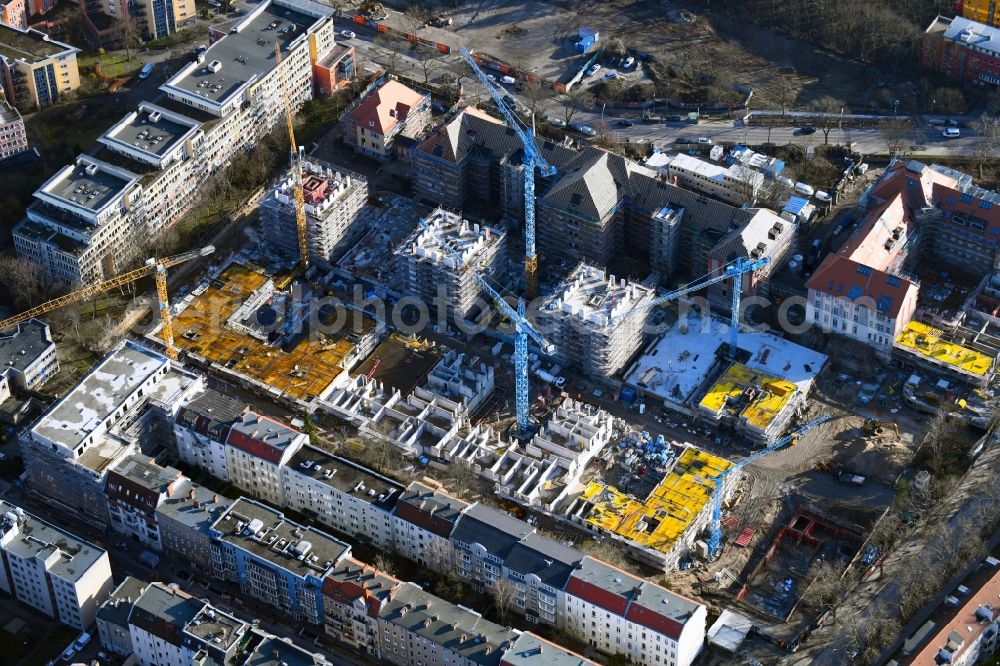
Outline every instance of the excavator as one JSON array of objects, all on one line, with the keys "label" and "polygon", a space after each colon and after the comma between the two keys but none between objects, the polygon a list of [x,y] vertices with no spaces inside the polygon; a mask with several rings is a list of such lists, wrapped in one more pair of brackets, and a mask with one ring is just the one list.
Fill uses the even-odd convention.
[{"label": "excavator", "polygon": [[894,432],[897,438],[901,435],[897,424],[893,422],[880,420],[872,418],[867,418],[862,425],[862,431],[867,435],[876,435],[881,436],[890,431]]}]

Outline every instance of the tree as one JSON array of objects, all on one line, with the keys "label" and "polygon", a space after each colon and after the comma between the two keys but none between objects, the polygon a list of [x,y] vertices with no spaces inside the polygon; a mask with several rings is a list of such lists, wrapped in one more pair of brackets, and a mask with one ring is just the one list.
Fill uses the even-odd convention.
[{"label": "tree", "polygon": [[19,257],[9,256],[0,256],[0,283],[7,295],[7,302],[11,303],[20,311],[37,304],[50,294],[50,281],[46,279],[40,266]]},{"label": "tree", "polygon": [[802,600],[806,605],[817,610],[821,614],[829,611],[835,620],[837,608],[848,592],[850,585],[845,575],[845,567],[837,566],[829,562],[821,562],[815,569],[815,574],[812,581],[803,593]]},{"label": "tree", "polygon": [[577,86],[562,96],[560,101],[563,107],[565,125],[569,126],[573,118],[578,111],[582,109],[592,109],[594,102],[593,96],[588,92]]},{"label": "tree", "polygon": [[976,136],[976,140],[973,149],[973,155],[978,167],[980,180],[984,179],[984,167],[991,158],[993,153],[1000,148],[1000,126],[995,118],[985,113],[977,119],[968,124]]},{"label": "tree", "polygon": [[423,81],[424,85],[428,85],[432,74],[440,68],[442,64],[443,54],[435,48],[431,47],[420,47],[419,51],[420,57],[420,66],[424,77]]},{"label": "tree", "polygon": [[500,576],[490,590],[490,596],[496,609],[500,623],[505,624],[511,607],[517,597],[519,591],[515,585],[505,576]]},{"label": "tree", "polygon": [[837,115],[843,107],[839,102],[831,97],[826,96],[819,99],[814,105],[814,109],[821,114],[815,123],[822,132],[824,136],[824,145],[829,145],[829,135],[831,130],[839,124],[839,119]]},{"label": "tree", "polygon": [[126,7],[121,8],[122,15],[117,24],[117,33],[122,47],[126,52],[127,60],[131,62],[132,52],[142,44],[142,36],[139,26]]},{"label": "tree", "polygon": [[383,58],[387,73],[393,75],[398,74],[399,64],[401,56],[400,51],[407,45],[406,41],[395,34],[386,32],[384,33],[379,33],[373,38],[374,52]]},{"label": "tree", "polygon": [[520,97],[530,111],[533,116],[543,101],[548,97],[548,91],[538,83],[529,81],[524,83],[520,92]]},{"label": "tree", "polygon": [[388,557],[385,554],[379,553],[374,559],[372,563],[375,568],[381,572],[389,576],[395,577],[396,573],[396,567],[394,562]]},{"label": "tree", "polygon": [[869,542],[878,552],[879,576],[883,574],[883,565],[888,552],[906,531],[906,527],[903,523],[894,507],[890,507],[874,526],[869,536]]},{"label": "tree", "polygon": [[880,133],[890,155],[897,155],[902,156],[902,148],[906,139],[906,133],[903,127],[899,123],[889,120],[885,120],[880,123],[879,127]]}]

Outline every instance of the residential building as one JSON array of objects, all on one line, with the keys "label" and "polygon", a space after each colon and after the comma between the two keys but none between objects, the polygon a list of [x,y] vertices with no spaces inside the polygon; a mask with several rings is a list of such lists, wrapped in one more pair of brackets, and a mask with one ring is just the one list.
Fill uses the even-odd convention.
[{"label": "residential building", "polygon": [[[310,259],[328,267],[360,239],[367,229],[366,221],[362,215],[368,200],[368,183],[363,176],[315,159],[302,158],[300,162],[302,170],[302,187],[304,196]],[[265,235],[272,248],[288,257],[299,259],[299,249],[292,175],[290,171],[266,194],[260,206],[261,220]]]},{"label": "residential building", "polygon": [[26,27],[22,28],[0,23],[0,78],[7,101],[24,112],[48,106],[78,88],[80,84],[76,55],[80,50],[67,44],[51,39],[46,33]]},{"label": "residential building", "polygon": [[342,119],[344,143],[354,147],[356,152],[384,162],[392,157],[394,145],[397,137],[417,138],[431,122],[431,93],[416,91],[393,79],[389,79],[370,93],[355,107],[347,112]]},{"label": "residential building", "polygon": [[36,390],[60,370],[56,354],[56,348],[48,325],[39,319],[32,319],[27,322],[20,324],[15,331],[0,333],[0,360],[3,364],[3,375],[9,382],[11,387],[18,390]]},{"label": "residential building", "polygon": [[382,605],[379,615],[380,656],[382,660],[401,666],[419,666],[423,664],[454,664],[460,666],[499,666],[504,653],[515,640],[520,632],[497,625],[482,618],[479,613],[434,597],[411,582],[403,582],[396,587],[387,602]]},{"label": "residential building", "polygon": [[501,578],[503,561],[517,543],[534,532],[534,528],[525,522],[476,502],[460,515],[450,537],[454,552],[455,573],[461,578],[472,582],[475,587],[481,590],[492,590]]},{"label": "residential building", "polygon": [[194,0],[146,0],[143,4],[138,5],[138,14],[144,19],[146,36],[150,39],[160,39],[176,32],[181,29],[189,22],[196,18],[196,10]]},{"label": "residential building", "polygon": [[597,663],[578,654],[529,632],[520,634],[504,652],[501,662],[501,666],[591,666]]},{"label": "residential building", "polygon": [[950,19],[938,15],[925,32],[922,40],[921,61],[924,66],[939,72],[961,83],[983,86],[995,86],[1000,84],[1000,29],[992,25],[985,25],[961,16]]},{"label": "residential building", "polygon": [[336,666],[338,665],[329,663],[321,653],[311,653],[283,638],[258,633],[255,638],[259,641],[242,663],[242,666]]},{"label": "residential building", "polygon": [[559,621],[560,601],[571,574],[583,557],[582,553],[552,540],[534,534],[530,534],[513,546],[503,561],[503,574],[516,591],[513,597],[513,606],[530,621],[556,625]]},{"label": "residential building", "polygon": [[110,594],[114,588],[109,558],[106,551],[42,520],[3,500],[0,504],[0,589],[11,596],[66,625],[83,630],[93,624],[98,607]]},{"label": "residential building", "polygon": [[281,513],[253,500],[242,497],[233,503],[211,527],[214,575],[225,580],[239,583],[243,594],[267,604],[292,619],[318,625],[324,622],[322,591],[323,580],[340,560],[350,555],[350,546],[316,529],[299,525],[286,519]]},{"label": "residential building", "polygon": [[149,239],[145,222],[143,190],[140,175],[86,155],[79,155],[75,164],[66,166],[44,183],[34,194],[36,200],[26,209],[27,217],[13,229],[15,249],[20,257],[40,266],[49,280],[73,284],[88,283],[109,278],[123,269]]},{"label": "residential building", "polygon": [[217,479],[228,481],[230,477],[227,466],[226,442],[232,425],[241,420],[249,409],[244,403],[212,389],[206,389],[179,408],[173,427],[175,446],[181,461],[206,472]]},{"label": "residential building", "polygon": [[121,40],[117,32],[117,25],[124,21],[130,21],[141,35],[149,39],[160,39],[176,32],[196,17],[194,0],[142,0],[138,2],[127,2],[123,0],[80,0],[81,12],[85,26],[89,29],[91,37],[100,44],[116,44]]},{"label": "residential building", "polygon": [[[493,306],[490,301],[481,296],[483,290],[476,278],[477,273],[502,285],[506,272],[507,256],[504,232],[491,227],[472,224],[457,214],[438,208],[424,220],[426,226],[417,227],[399,246],[393,255],[398,288],[402,293],[418,299],[440,318],[446,311],[448,321],[464,320]],[[453,253],[461,256],[461,264],[457,265]],[[442,321],[434,320],[433,325],[442,325]]]},{"label": "residential building", "polygon": [[433,488],[415,480],[409,485],[396,503],[393,519],[396,549],[399,554],[434,571],[445,572],[453,570],[454,565],[453,552],[450,537],[461,514],[469,507],[468,503],[447,494],[440,488]]},{"label": "residential building", "polygon": [[123,657],[131,656],[135,651],[131,638],[129,619],[135,601],[139,599],[147,587],[147,583],[132,576],[127,576],[99,608],[96,614],[96,624],[99,640],[104,650]]},{"label": "residential building", "polygon": [[135,427],[159,416],[159,405],[179,404],[202,386],[203,378],[171,366],[168,358],[126,340],[115,348],[41,417],[30,430],[21,437],[21,450],[28,475],[28,490],[42,501],[66,514],[103,528],[108,525],[109,517],[104,487],[109,471],[137,450]]},{"label": "residential building", "polygon": [[538,314],[540,326],[549,341],[555,345],[554,357],[561,363],[577,367],[586,374],[598,378],[608,378],[622,370],[631,358],[642,346],[646,324],[650,312],[649,305],[655,297],[655,289],[623,279],[619,280],[597,267],[581,263],[547,299]]},{"label": "residential building", "polygon": [[[313,95],[312,64],[334,46],[333,23],[329,8],[309,0],[271,0],[261,3],[216,40],[197,60],[184,66],[159,88],[165,95],[155,104],[143,103],[102,136],[99,158],[79,156],[77,166],[67,167],[36,193],[36,200],[15,232],[15,247],[19,255],[43,267],[53,279],[88,283],[116,273],[150,240],[185,213],[196,202],[201,184],[224,168],[234,155],[253,146],[278,123],[285,121],[283,90],[294,112]],[[281,64],[274,57],[275,41],[282,43]],[[263,31],[275,31],[276,40],[259,38]]]},{"label": "residential building", "polygon": [[656,169],[675,183],[689,189],[701,192],[733,205],[755,204],[762,195],[766,187],[766,182],[763,174],[740,164],[724,165],[717,162],[704,160],[682,152],[668,157],[663,166]]},{"label": "residential building", "polygon": [[990,25],[1000,25],[1000,8],[994,0],[957,0],[955,4],[955,11],[961,16],[971,20]]},{"label": "residential building", "polygon": [[449,349],[428,374],[424,388],[442,397],[455,401],[462,406],[458,410],[468,415],[473,413],[483,400],[492,393],[495,385],[494,368],[477,356],[468,356],[464,353]]},{"label": "residential building", "polygon": [[309,439],[307,435],[266,416],[247,410],[239,419],[230,425],[225,449],[226,457],[227,480],[250,493],[254,496],[276,505],[282,505],[284,501],[284,491],[282,479],[282,470]]},{"label": "residential building", "polygon": [[567,629],[582,638],[599,651],[609,655],[621,654],[639,663],[655,666],[687,666],[695,660],[703,646],[706,628],[707,607],[591,557],[585,557],[574,569],[565,588],[563,615]]},{"label": "residential building", "polygon": [[332,48],[328,54],[317,61],[313,68],[313,73],[316,83],[317,94],[321,97],[326,97],[349,85],[356,73],[356,51],[353,46],[338,44]]},{"label": "residential building", "polygon": [[352,647],[374,659],[378,659],[381,649],[378,618],[401,581],[362,562],[349,557],[342,559],[323,581],[323,604],[325,615],[325,632],[328,637]]},{"label": "residential building", "polygon": [[4,0],[0,5],[0,23],[7,25],[20,30],[27,30],[28,26],[28,5],[27,0]]},{"label": "residential building", "polygon": [[104,488],[112,529],[122,534],[134,537],[144,546],[158,551],[163,549],[158,519],[157,509],[165,500],[187,492],[190,481],[178,470],[171,467],[161,467],[152,458],[136,452],[108,472]]},{"label": "residential building", "polygon": [[231,505],[232,500],[192,482],[188,482],[182,492],[165,498],[156,509],[156,520],[163,549],[184,558],[197,569],[207,574],[213,570],[210,528]]},{"label": "residential building", "polygon": [[391,550],[395,544],[392,511],[403,491],[403,486],[354,463],[307,444],[299,449],[281,469],[283,493],[281,505],[305,515],[350,537],[364,541],[380,550]]},{"label": "residential building", "polygon": [[17,155],[27,151],[29,147],[24,122],[19,112],[4,100],[0,99],[0,161]]}]

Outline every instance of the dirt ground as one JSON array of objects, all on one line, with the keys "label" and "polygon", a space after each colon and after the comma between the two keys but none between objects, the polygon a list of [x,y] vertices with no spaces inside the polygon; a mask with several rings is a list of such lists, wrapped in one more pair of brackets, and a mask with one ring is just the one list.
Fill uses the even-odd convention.
[{"label": "dirt ground", "polygon": [[[543,2],[521,0],[481,0],[445,13],[454,20],[451,28],[468,47],[555,81],[579,60],[573,48],[580,27],[598,29],[603,44],[618,37],[626,47],[654,54],[663,65],[675,64],[693,76],[710,75],[720,84],[743,84],[754,89],[753,108],[808,108],[826,96],[851,108],[864,107],[876,94],[879,75],[872,67],[850,61],[772,33],[741,24],[728,24],[724,18],[699,14],[686,4],[643,1],[554,0]],[[674,23],[667,17],[676,15],[671,9],[690,9],[695,20],[690,23]]]}]

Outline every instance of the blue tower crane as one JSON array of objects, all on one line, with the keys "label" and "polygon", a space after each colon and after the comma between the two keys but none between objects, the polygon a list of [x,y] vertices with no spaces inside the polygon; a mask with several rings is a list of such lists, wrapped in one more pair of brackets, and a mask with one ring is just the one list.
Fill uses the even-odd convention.
[{"label": "blue tower crane", "polygon": [[732,466],[720,474],[709,479],[714,485],[711,530],[708,546],[709,558],[714,560],[719,552],[721,544],[721,511],[723,487],[726,478],[730,475],[741,470],[751,463],[783,447],[804,433],[832,419],[831,415],[824,415],[804,425],[770,446],[758,451]]},{"label": "blue tower crane", "polygon": [[[503,298],[475,268],[466,266],[472,273],[476,281],[484,292],[494,301],[501,314],[511,320],[515,324],[514,354],[516,433],[520,438],[530,436],[530,415],[528,361],[528,339],[529,335],[547,354],[552,350],[552,345],[543,338],[525,318],[525,306],[523,298],[519,298],[516,311]],[[442,249],[452,257],[458,267],[462,267],[464,263],[461,254],[451,246],[447,239],[435,229],[421,219],[420,226],[431,232]]]},{"label": "blue tower crane", "polygon": [[518,117],[515,110],[509,108],[496,84],[488,78],[475,61],[470,51],[463,46],[460,51],[474,73],[490,94],[509,125],[517,134],[523,146],[524,152],[524,177],[525,257],[524,271],[525,279],[525,293],[527,298],[534,298],[537,294],[537,256],[535,246],[535,170],[536,166],[543,177],[550,177],[556,173],[556,169],[543,158],[534,140],[533,129],[524,124]]}]

